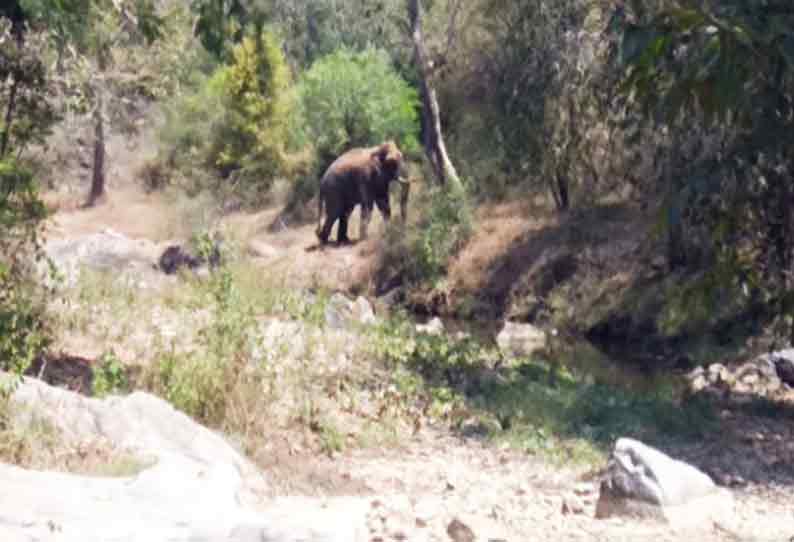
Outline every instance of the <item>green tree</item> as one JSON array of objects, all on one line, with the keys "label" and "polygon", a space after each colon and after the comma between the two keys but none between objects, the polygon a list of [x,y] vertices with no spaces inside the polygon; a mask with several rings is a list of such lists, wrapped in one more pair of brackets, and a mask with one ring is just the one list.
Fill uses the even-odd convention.
[{"label": "green tree", "polygon": [[186,187],[192,191],[211,190],[221,194],[233,194],[253,204],[260,202],[275,177],[289,173],[286,152],[286,148],[295,101],[290,72],[276,34],[268,29],[258,34],[249,33],[231,49],[229,63],[218,66],[209,76],[197,75],[193,88],[174,99],[166,108],[166,118],[161,137],[168,164],[176,173],[187,181]]},{"label": "green tree", "polygon": [[[680,1],[662,3],[653,10],[640,1],[615,12],[612,23],[622,34],[619,59],[626,72],[621,90],[658,126],[671,129],[696,122],[702,130],[718,137],[719,146],[702,160],[688,163],[683,175],[668,175],[665,206],[671,259],[675,264],[687,261],[683,241],[704,224],[707,231],[713,283],[745,293],[754,302],[759,301],[773,308],[781,321],[789,321],[789,340],[794,340],[794,255],[791,242],[794,231],[794,217],[791,209],[794,196],[791,184],[794,132],[794,7],[787,1],[727,0],[714,4]],[[674,138],[673,153],[683,152]]]},{"label": "green tree", "polygon": [[367,146],[393,138],[405,153],[417,152],[418,146],[417,140],[418,126],[417,107],[418,103],[416,91],[398,75],[384,51],[373,49],[357,52],[347,49],[341,49],[315,62],[300,80],[299,86],[301,125],[299,129],[301,142],[312,142],[321,162],[327,163],[347,149],[359,146]]},{"label": "green tree", "polygon": [[195,26],[195,32],[204,47],[219,60],[230,60],[232,47],[243,39],[245,28],[250,25],[258,27],[255,33],[261,32],[263,21],[263,14],[256,4],[242,0],[193,0],[191,4],[191,10],[198,15]]},{"label": "green tree", "polygon": [[115,68],[113,49],[120,46],[131,47],[143,44],[149,44],[161,37],[164,22],[158,13],[153,0],[22,0],[22,7],[31,20],[50,29],[58,51],[59,70],[62,70],[63,54],[67,44],[72,45],[85,62],[75,62],[80,67],[68,75],[80,86],[94,124],[94,156],[91,188],[86,204],[92,207],[105,195],[105,180],[106,158],[105,141],[106,123],[113,114],[108,108],[108,94],[113,86],[128,84],[137,76],[133,73],[119,73]]},{"label": "green tree", "polygon": [[[4,113],[2,124],[2,152],[0,156],[0,369],[20,374],[26,370],[33,359],[46,345],[48,337],[44,312],[44,303],[36,281],[36,264],[42,257],[39,234],[46,214],[44,206],[39,197],[38,186],[24,158],[24,151],[30,143],[41,142],[56,119],[51,102],[51,88],[43,61],[43,47],[46,40],[40,35],[28,33],[21,23],[20,11],[12,11],[13,19],[0,18],[0,104]],[[0,396],[8,390],[0,389]]]},{"label": "green tree", "polygon": [[224,178],[234,173],[235,180],[262,181],[269,182],[274,176],[283,172],[284,165],[284,148],[287,137],[288,121],[292,106],[289,92],[291,83],[289,70],[275,34],[266,31],[254,36],[247,36],[233,48],[232,55],[233,61],[229,66],[221,67],[214,77],[220,88],[224,107],[224,117],[217,129],[210,152],[210,159]]}]

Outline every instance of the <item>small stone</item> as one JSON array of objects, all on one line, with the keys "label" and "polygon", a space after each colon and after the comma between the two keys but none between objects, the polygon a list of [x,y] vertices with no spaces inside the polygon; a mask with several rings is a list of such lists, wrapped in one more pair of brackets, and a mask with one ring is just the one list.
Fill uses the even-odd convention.
[{"label": "small stone", "polygon": [[595,486],[590,483],[582,483],[577,485],[574,489],[574,494],[579,496],[590,495],[595,493]]},{"label": "small stone", "polygon": [[570,495],[563,499],[561,509],[562,515],[579,514],[584,514],[584,506],[580,499],[574,495]]},{"label": "small stone", "polygon": [[453,542],[475,542],[475,535],[471,528],[455,517],[447,526],[447,533]]},{"label": "small stone", "polygon": [[435,317],[431,319],[431,320],[424,324],[416,324],[416,331],[420,333],[424,333],[430,335],[441,335],[444,333],[445,329],[443,322],[439,317]]}]

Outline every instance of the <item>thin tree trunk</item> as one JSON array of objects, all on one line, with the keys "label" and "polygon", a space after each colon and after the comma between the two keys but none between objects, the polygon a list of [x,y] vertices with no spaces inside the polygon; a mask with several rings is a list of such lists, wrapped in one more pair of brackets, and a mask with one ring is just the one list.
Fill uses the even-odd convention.
[{"label": "thin tree trunk", "polygon": [[7,153],[9,144],[11,127],[19,83],[18,79],[14,78],[9,93],[9,97],[4,119],[4,126],[2,135],[2,139],[0,142],[0,158],[4,157]]},{"label": "thin tree trunk", "polygon": [[422,123],[424,134],[424,142],[425,151],[440,184],[444,185],[448,182],[451,189],[458,190],[463,188],[458,175],[448,156],[444,143],[440,120],[439,108],[435,92],[430,83],[427,68],[427,55],[423,40],[421,22],[422,8],[420,0],[409,0],[408,8],[412,32],[412,39],[414,46],[414,60],[419,70],[420,80],[420,93],[422,101]]},{"label": "thin tree trunk", "polygon": [[671,147],[668,154],[667,169],[665,173],[667,186],[667,206],[668,220],[667,251],[668,269],[672,271],[685,265],[686,261],[686,255],[684,243],[683,211],[678,192],[679,184],[673,170],[676,165],[680,150],[680,140],[677,126],[672,126]]},{"label": "thin tree trunk", "polygon": [[105,160],[106,154],[104,128],[104,100],[103,93],[104,91],[102,77],[105,71],[105,56],[100,46],[98,54],[99,83],[96,88],[96,107],[93,115],[94,125],[94,152],[91,191],[86,206],[91,207],[97,204],[100,199],[104,197],[105,193]]}]

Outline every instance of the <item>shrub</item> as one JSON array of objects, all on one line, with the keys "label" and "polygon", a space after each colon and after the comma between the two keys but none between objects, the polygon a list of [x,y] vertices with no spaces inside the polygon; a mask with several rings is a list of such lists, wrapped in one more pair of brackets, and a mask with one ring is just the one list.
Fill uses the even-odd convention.
[{"label": "shrub", "polygon": [[282,170],[284,162],[283,149],[286,138],[287,120],[290,108],[287,92],[290,84],[289,70],[278,42],[272,33],[263,32],[259,37],[245,37],[233,50],[233,64],[220,69],[216,76],[223,97],[226,115],[213,141],[210,157],[221,172],[238,171],[240,175],[258,178],[262,176],[271,178]]},{"label": "shrub", "polygon": [[391,230],[389,240],[385,245],[382,268],[403,272],[408,280],[415,283],[439,281],[445,275],[450,259],[460,250],[471,234],[473,225],[471,204],[466,190],[457,191],[441,187],[434,187],[425,192],[415,207],[422,218],[416,226],[410,228],[407,232]]},{"label": "shrub", "polygon": [[[210,188],[216,191],[230,191],[243,195],[246,201],[256,201],[269,187],[275,177],[284,173],[286,168],[285,149],[292,106],[289,69],[276,37],[272,32],[265,31],[257,36],[247,36],[233,48],[232,64],[220,66],[210,77],[197,75],[194,91],[179,98],[166,110],[167,121],[161,136],[165,147],[169,149],[166,161],[194,183],[199,179],[202,184],[214,181],[211,186],[188,186],[193,189]],[[196,172],[197,166],[215,173],[211,179]]]},{"label": "shrub", "polygon": [[0,368],[18,374],[24,373],[36,355],[47,346],[48,336],[45,314],[45,304],[35,277],[37,263],[45,259],[39,243],[39,231],[41,222],[46,215],[45,208],[38,196],[38,188],[29,169],[13,160],[1,160],[0,165]]},{"label": "shrub", "polygon": [[199,331],[199,349],[193,352],[182,354],[171,352],[165,353],[149,376],[150,386],[178,408],[203,421],[220,425],[230,401],[229,391],[239,379],[242,370],[251,359],[250,333],[256,323],[251,303],[244,300],[228,268],[222,268],[219,273],[213,275],[209,282],[209,292],[213,305],[213,318],[209,325]]},{"label": "shrub", "polygon": [[94,368],[93,373],[92,391],[94,396],[101,397],[111,394],[116,394],[125,392],[129,390],[129,383],[124,365],[112,350],[102,354],[98,361],[98,365]]},{"label": "shrub", "polygon": [[298,87],[299,103],[299,115],[293,127],[293,142],[301,147],[308,142],[315,146],[321,166],[351,147],[371,145],[389,139],[396,140],[404,153],[414,153],[418,148],[417,92],[393,69],[387,52],[371,48],[359,53],[343,48],[315,62],[303,76]]}]

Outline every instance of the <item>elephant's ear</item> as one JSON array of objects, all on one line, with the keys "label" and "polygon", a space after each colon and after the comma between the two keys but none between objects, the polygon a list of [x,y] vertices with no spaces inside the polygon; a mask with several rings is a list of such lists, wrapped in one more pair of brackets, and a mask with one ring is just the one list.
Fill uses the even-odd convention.
[{"label": "elephant's ear", "polygon": [[371,157],[376,158],[382,163],[387,159],[389,152],[389,145],[385,143],[378,146],[373,152]]}]

